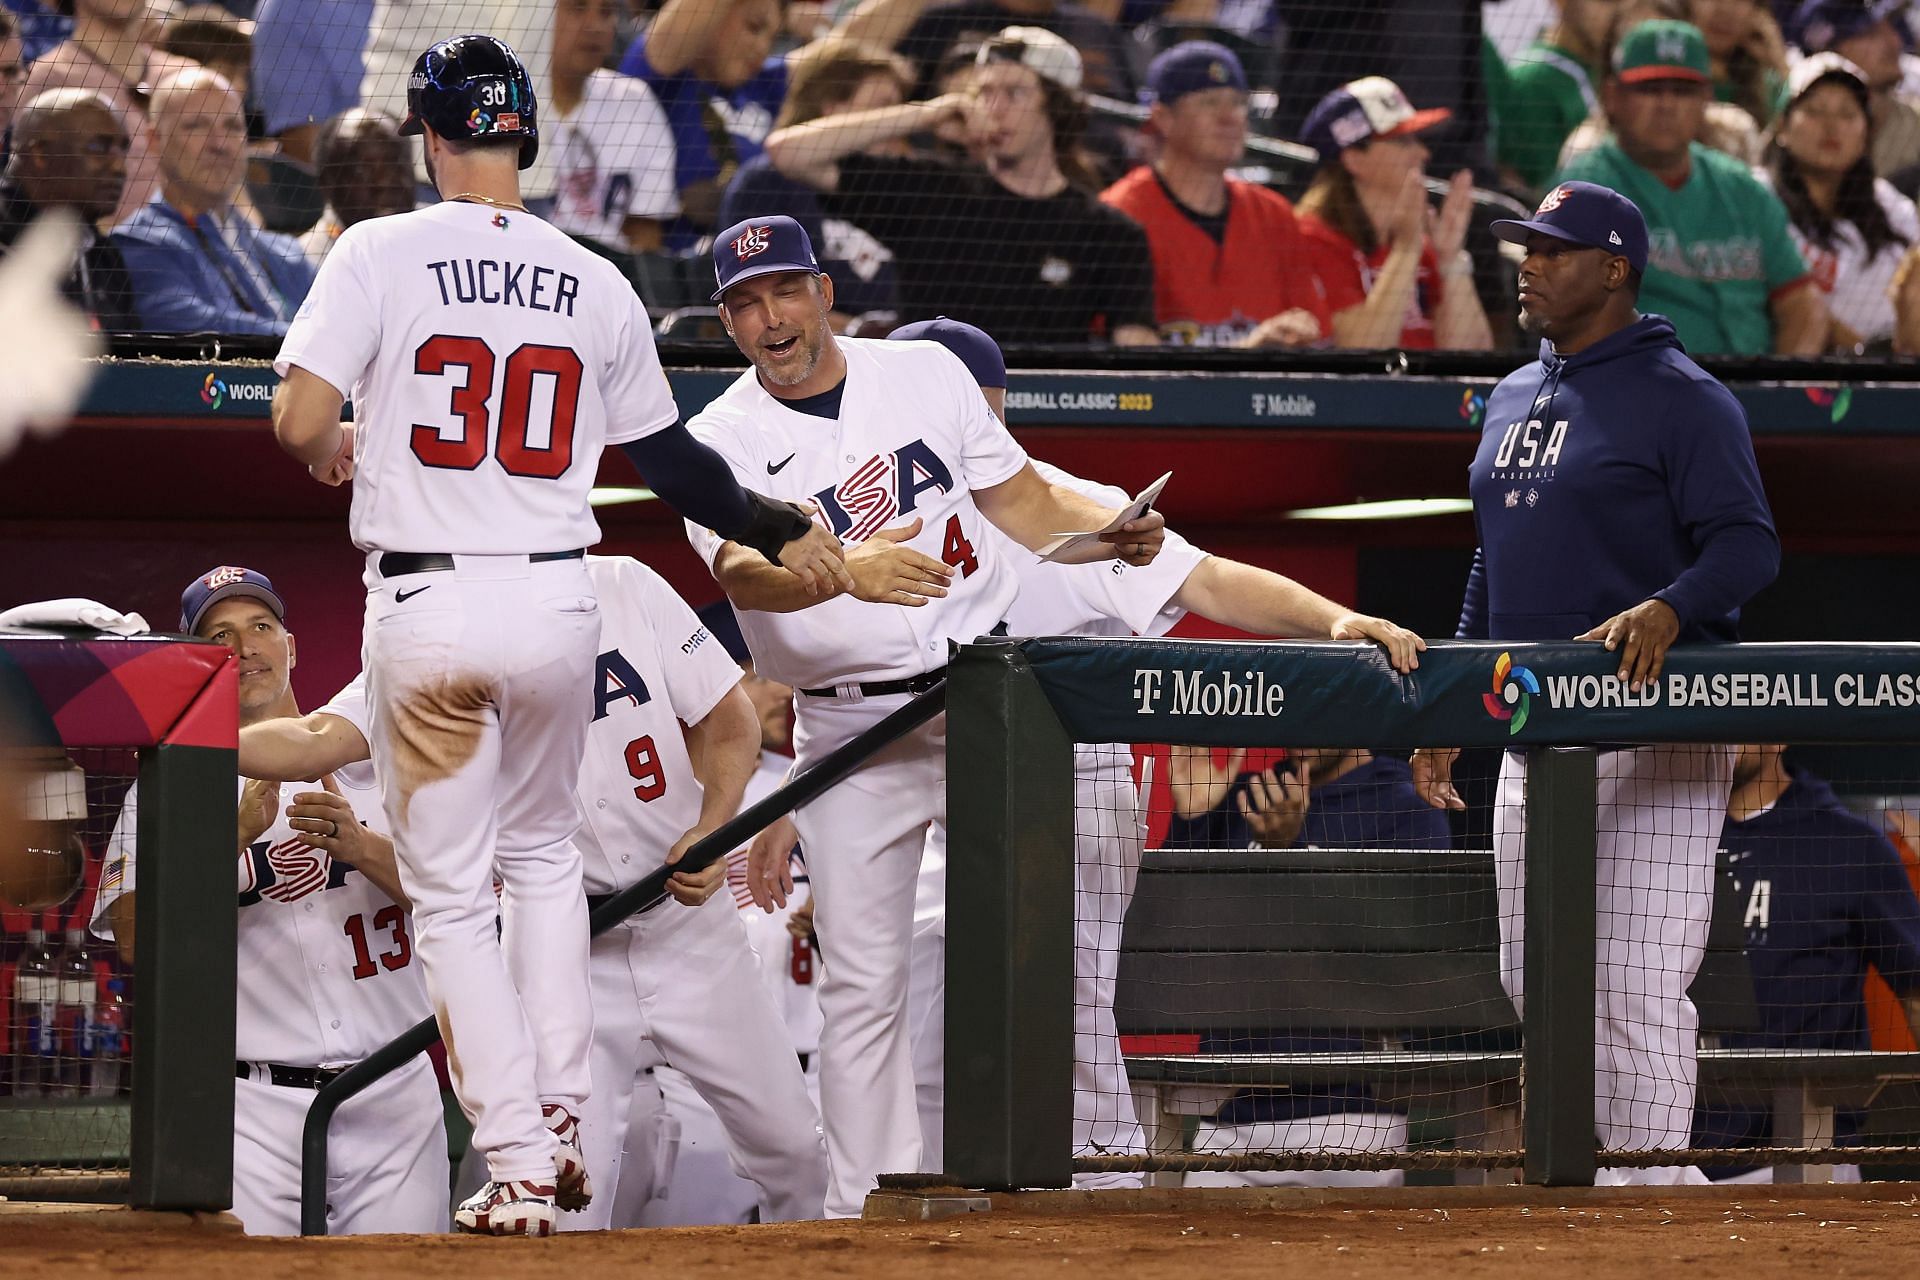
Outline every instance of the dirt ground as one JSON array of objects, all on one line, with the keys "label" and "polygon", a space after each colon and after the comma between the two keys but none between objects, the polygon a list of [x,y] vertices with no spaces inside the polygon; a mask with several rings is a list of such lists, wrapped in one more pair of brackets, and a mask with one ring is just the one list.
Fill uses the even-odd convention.
[{"label": "dirt ground", "polygon": [[1183,1211],[1058,1213],[1005,1209],[926,1222],[846,1222],[564,1235],[543,1241],[432,1237],[374,1237],[334,1240],[251,1239],[210,1225],[188,1225],[123,1214],[0,1215],[0,1273],[76,1280],[101,1274],[292,1280],[331,1275],[584,1280],[587,1276],[645,1271],[676,1277],[785,1275],[886,1280],[985,1275],[1007,1280],[1067,1274],[1103,1279],[1272,1277],[1282,1267],[1309,1277],[1485,1277],[1535,1275],[1649,1277],[1683,1271],[1687,1280],[1756,1280],[1760,1277],[1913,1277],[1920,1258],[1920,1189],[1912,1184],[1813,1196],[1768,1188],[1739,1188],[1702,1195],[1535,1193],[1538,1203],[1504,1203],[1484,1190],[1471,1197],[1406,1191],[1389,1207],[1310,1206],[1299,1200],[1255,1208],[1196,1202]]}]

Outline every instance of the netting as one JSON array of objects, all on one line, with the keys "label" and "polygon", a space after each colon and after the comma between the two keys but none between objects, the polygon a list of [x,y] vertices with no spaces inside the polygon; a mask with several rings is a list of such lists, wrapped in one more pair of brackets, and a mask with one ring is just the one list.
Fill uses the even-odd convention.
[{"label": "netting", "polygon": [[[67,285],[104,329],[276,337],[285,332],[331,248],[347,226],[438,200],[417,144],[398,135],[415,58],[432,42],[467,31],[498,35],[522,54],[537,107],[539,153],[520,181],[529,208],[620,267],[671,339],[724,339],[709,302],[716,231],[782,213],[804,224],[834,285],[833,323],[863,334],[946,313],[1015,344],[1160,343],[1266,347],[1530,349],[1514,296],[1520,249],[1494,238],[1494,219],[1523,216],[1568,177],[1616,186],[1640,202],[1653,234],[1642,302],[1672,317],[1693,354],[1911,352],[1920,348],[1920,284],[1906,268],[1920,235],[1920,72],[1902,50],[1906,17],[1883,6],[1834,6],[1837,16],[1782,23],[1762,0],[1514,0],[1456,7],[1417,0],[1244,0],[1204,5],[1062,0],[669,0],[663,5],[606,0],[229,0],[224,5],[131,0],[9,0],[0,56],[0,123],[13,122],[0,243],[47,207],[69,206],[98,228]],[[516,141],[525,113],[474,97],[441,122],[452,134]]]},{"label": "netting", "polygon": [[[1456,762],[1462,809],[1443,812],[1423,800],[1403,752],[1137,747],[1136,785],[1121,760],[1090,776],[1097,754],[1082,748],[1075,809],[1077,877],[1075,1167],[1083,1179],[1146,1171],[1190,1185],[1396,1185],[1412,1171],[1447,1171],[1460,1180],[1523,1163],[1527,785],[1524,756],[1496,751]],[[1920,1161],[1913,1028],[1920,1020],[1920,865],[1910,845],[1920,788],[1884,750],[1666,746],[1600,752],[1596,769],[1593,1135],[1599,1163],[1614,1180],[1859,1178]]]},{"label": "netting", "polygon": [[36,756],[27,769],[29,837],[41,875],[9,884],[0,933],[0,1009],[4,1009],[6,1053],[0,1060],[0,1193],[46,1198],[124,1195],[129,1156],[134,994],[131,960],[92,932],[91,925],[106,852],[123,800],[138,767],[133,750],[78,747],[61,755]]}]

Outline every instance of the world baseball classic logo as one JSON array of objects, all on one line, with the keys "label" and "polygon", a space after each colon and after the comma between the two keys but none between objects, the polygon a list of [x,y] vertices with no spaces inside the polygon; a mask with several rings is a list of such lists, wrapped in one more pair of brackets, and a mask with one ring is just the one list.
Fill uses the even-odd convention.
[{"label": "world baseball classic logo", "polygon": [[206,374],[200,394],[202,401],[216,410],[222,407],[229,393],[228,384],[215,373]]},{"label": "world baseball classic logo", "polygon": [[1482,694],[1484,709],[1495,719],[1509,722],[1509,735],[1519,734],[1529,719],[1531,697],[1542,692],[1538,680],[1530,669],[1513,665],[1509,652],[1499,654],[1493,671],[1491,692]]}]

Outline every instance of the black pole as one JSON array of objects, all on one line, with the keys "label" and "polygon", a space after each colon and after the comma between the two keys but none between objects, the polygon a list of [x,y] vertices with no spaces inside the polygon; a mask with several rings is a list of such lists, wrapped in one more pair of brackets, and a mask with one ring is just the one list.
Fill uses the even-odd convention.
[{"label": "black pole", "polygon": [[1596,824],[1597,811],[1596,752],[1591,748],[1542,748],[1527,752],[1524,920],[1524,1181],[1541,1186],[1592,1186],[1596,1170],[1595,1141]]},{"label": "black pole", "polygon": [[[932,720],[945,709],[946,687],[942,682],[885,717],[773,793],[745,809],[690,848],[679,864],[659,869],[611,897],[589,916],[590,936],[597,936],[636,913],[651,909],[667,899],[666,884],[674,873],[706,869],[777,819],[810,802],[877,751]],[[437,1022],[429,1017],[319,1088],[308,1112],[302,1136],[301,1201],[301,1235],[326,1235],[326,1179],[330,1120],[341,1106],[439,1040]]]}]

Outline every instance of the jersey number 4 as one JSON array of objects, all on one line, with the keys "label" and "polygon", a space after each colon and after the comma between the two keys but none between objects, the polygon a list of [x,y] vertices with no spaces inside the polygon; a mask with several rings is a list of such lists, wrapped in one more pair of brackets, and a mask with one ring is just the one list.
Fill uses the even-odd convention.
[{"label": "jersey number 4", "polygon": [[[555,480],[567,471],[573,459],[573,436],[584,365],[569,348],[524,343],[506,359],[500,388],[499,429],[490,452],[510,476]],[[433,468],[472,471],[488,457],[496,365],[495,352],[478,337],[437,335],[423,342],[415,354],[415,374],[435,378],[462,371],[464,380],[451,390],[449,409],[458,422],[458,434],[448,436],[444,427],[415,423],[411,432],[411,448],[421,463]],[[547,422],[537,430],[531,420],[537,378],[550,379],[551,403]]]}]

